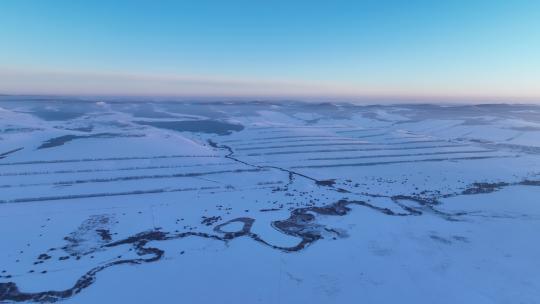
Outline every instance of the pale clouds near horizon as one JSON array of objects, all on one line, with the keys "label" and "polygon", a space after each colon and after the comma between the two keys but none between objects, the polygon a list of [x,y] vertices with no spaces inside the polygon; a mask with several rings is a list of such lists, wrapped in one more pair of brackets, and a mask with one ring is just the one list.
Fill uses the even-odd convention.
[{"label": "pale clouds near horizon", "polygon": [[424,83],[410,83],[396,84],[390,91],[387,86],[379,87],[371,83],[343,85],[275,79],[254,78],[248,79],[208,76],[192,76],[169,74],[152,74],[87,72],[61,70],[6,68],[0,68],[0,94],[40,94],[63,95],[113,95],[136,96],[179,96],[265,98],[269,99],[282,98],[297,98],[314,99],[335,98],[347,100],[362,99],[397,101],[401,100],[410,101],[452,101],[519,102],[532,102],[536,103],[540,101],[540,89],[532,83],[515,83],[511,85],[482,83],[470,83],[463,89],[463,84],[459,84],[460,88],[453,88],[451,84],[445,85],[430,82],[427,78]]},{"label": "pale clouds near horizon", "polygon": [[316,84],[269,80],[265,79],[239,79],[219,77],[172,75],[114,73],[92,72],[81,72],[44,70],[0,69],[0,93],[21,94],[61,94],[132,95],[181,96],[185,95],[196,96],[260,96],[289,95],[293,96],[300,95],[316,95],[335,92],[338,88]]}]

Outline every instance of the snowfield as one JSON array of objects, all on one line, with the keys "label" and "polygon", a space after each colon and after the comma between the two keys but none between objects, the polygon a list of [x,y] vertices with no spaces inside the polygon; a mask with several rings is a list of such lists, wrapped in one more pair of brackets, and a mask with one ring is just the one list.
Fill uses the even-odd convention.
[{"label": "snowfield", "polygon": [[420,105],[362,106],[347,104],[283,102],[208,103],[54,99],[2,96],[0,106],[0,303],[24,302],[109,303],[535,303],[540,301],[540,105]]}]

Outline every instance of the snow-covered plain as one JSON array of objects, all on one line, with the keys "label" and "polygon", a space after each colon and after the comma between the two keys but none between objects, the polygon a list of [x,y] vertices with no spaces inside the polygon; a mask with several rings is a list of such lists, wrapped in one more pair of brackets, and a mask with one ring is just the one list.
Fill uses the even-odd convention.
[{"label": "snow-covered plain", "polygon": [[25,98],[1,97],[0,103],[0,302],[144,303],[540,303],[540,106],[526,105],[439,106],[435,105],[365,106],[324,103],[235,103],[139,102]]}]

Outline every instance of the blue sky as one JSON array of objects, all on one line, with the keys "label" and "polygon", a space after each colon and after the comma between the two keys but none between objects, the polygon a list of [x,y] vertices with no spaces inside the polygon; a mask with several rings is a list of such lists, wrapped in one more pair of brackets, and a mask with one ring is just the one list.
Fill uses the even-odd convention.
[{"label": "blue sky", "polygon": [[540,100],[540,1],[451,1],[201,1],[53,1],[2,0],[0,7],[0,92],[11,93],[207,96],[287,97],[362,97],[519,100]]}]

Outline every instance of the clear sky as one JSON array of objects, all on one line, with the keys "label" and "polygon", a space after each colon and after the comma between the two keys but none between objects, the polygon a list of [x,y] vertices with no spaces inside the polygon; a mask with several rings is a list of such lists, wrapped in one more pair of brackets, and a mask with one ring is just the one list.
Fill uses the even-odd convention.
[{"label": "clear sky", "polygon": [[278,98],[284,97],[403,98],[523,101],[540,99],[540,1],[505,0],[357,1],[278,1],[223,1],[170,1],[72,0],[68,1],[42,0],[1,0],[0,5],[0,93],[40,94],[206,96]]}]

